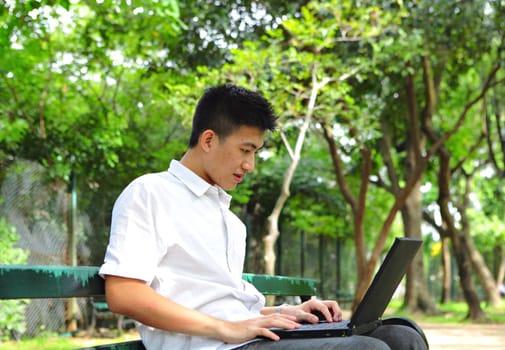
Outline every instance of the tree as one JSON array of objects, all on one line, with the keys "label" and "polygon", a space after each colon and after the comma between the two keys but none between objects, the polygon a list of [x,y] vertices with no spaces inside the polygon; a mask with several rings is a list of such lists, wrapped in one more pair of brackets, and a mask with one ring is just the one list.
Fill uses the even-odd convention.
[{"label": "tree", "polygon": [[[283,22],[280,30],[269,32],[270,37],[266,47],[250,44],[245,45],[245,49],[234,51],[234,63],[222,70],[223,75],[236,82],[244,81],[251,85],[256,86],[263,91],[272,92],[271,99],[282,104],[279,110],[288,111],[282,114],[296,118],[301,112],[293,113],[294,107],[303,109],[305,104],[310,108],[314,108],[307,94],[298,93],[298,91],[310,91],[310,81],[307,76],[308,69],[301,71],[298,67],[310,67],[313,61],[317,63],[317,76],[326,76],[332,84],[328,84],[321,92],[315,112],[318,120],[322,120],[322,130],[326,130],[327,140],[333,139],[332,133],[326,128],[325,119],[331,118],[340,111],[344,111],[341,122],[348,123],[351,136],[362,135],[362,139],[357,138],[357,143],[368,160],[365,173],[361,176],[362,190],[360,194],[360,206],[352,206],[355,210],[354,227],[358,258],[358,279],[366,284],[365,271],[372,272],[378,257],[378,252],[374,255],[371,263],[367,268],[363,228],[364,203],[368,182],[371,160],[370,152],[367,148],[368,136],[377,137],[378,133],[373,131],[374,125],[365,128],[366,123],[361,119],[351,123],[358,107],[346,96],[348,87],[345,80],[358,75],[359,69],[366,69],[368,63],[362,63],[360,55],[368,49],[366,42],[355,48],[352,43],[363,41],[367,38],[372,41],[377,32],[374,25],[367,27],[363,32],[359,30],[361,23],[353,19],[348,22],[343,18],[349,18],[347,11],[357,18],[362,18],[375,11],[375,7],[369,8],[365,7],[357,11],[351,6],[343,8],[334,5],[312,3],[302,10],[301,20],[291,19]],[[286,76],[288,81],[296,86],[295,103],[290,103],[293,99],[290,95],[274,93],[277,86],[285,86]],[[342,60],[339,65],[335,64],[339,54],[343,57],[351,57],[346,61]],[[343,170],[337,171],[339,184],[343,184]],[[242,62],[248,62],[247,68],[242,67]],[[384,245],[384,239],[379,246]],[[334,24],[339,23],[340,27]]]},{"label": "tree", "polygon": [[[467,153],[463,156],[457,153],[458,146],[452,147],[455,136],[465,135],[464,123],[475,113],[474,105],[485,101],[485,96],[494,84],[501,84],[495,79],[499,66],[499,56],[495,55],[495,46],[503,45],[493,22],[486,19],[485,10],[487,3],[474,2],[465,6],[458,4],[439,4],[435,7],[419,6],[418,12],[423,16],[433,18],[432,12],[441,13],[457,13],[447,21],[437,20],[437,28],[444,28],[445,37],[449,34],[454,40],[448,41],[430,26],[423,29],[427,39],[426,44],[430,54],[423,57],[423,65],[425,92],[425,105],[421,115],[421,126],[431,145],[440,144],[437,153],[439,169],[438,186],[439,191],[438,202],[442,216],[444,228],[441,232],[448,232],[458,264],[458,270],[465,297],[469,306],[469,317],[477,319],[483,316],[471,279],[471,271],[476,270],[489,302],[494,303],[498,301],[496,289],[488,277],[487,269],[480,255],[473,245],[468,231],[469,225],[465,211],[468,206],[468,199],[465,195],[461,196],[462,200],[458,203],[453,195],[456,191],[451,184],[459,181],[451,181],[451,175],[458,174],[456,170],[468,159],[474,161],[470,155],[479,142],[479,136],[475,137],[476,143],[467,143],[467,148],[459,153]],[[457,91],[459,86],[457,76],[472,76],[473,68],[467,63],[470,56],[475,58],[474,65],[478,62],[484,73],[482,87],[478,93],[468,92],[469,80],[464,80],[463,87],[467,94],[452,94],[443,81],[452,81],[451,89]],[[462,112],[456,117],[456,122],[451,124],[437,117],[444,114],[451,115],[454,107],[449,100],[460,104]],[[458,229],[451,207],[457,207],[461,216],[461,229]],[[480,41],[490,35],[494,35],[494,40]],[[466,30],[469,22],[473,23],[471,33]],[[498,15],[499,11],[491,11],[489,18]],[[452,154],[458,155],[457,159],[451,162]],[[469,188],[465,185],[463,193],[468,194]],[[461,60],[461,52],[465,52],[465,60]],[[451,106],[446,111],[443,105],[447,104]],[[481,53],[489,52],[489,57]],[[473,268],[468,264],[473,260]],[[462,19],[466,25],[460,25]]]},{"label": "tree", "polygon": [[[275,267],[275,257],[274,246],[279,234],[278,222],[281,211],[289,195],[289,186],[299,161],[305,136],[317,105],[318,95],[328,91],[330,82],[334,86],[353,75],[355,71],[336,71],[328,57],[322,59],[318,56],[333,39],[333,33],[318,30],[318,19],[307,10],[302,10],[303,16],[303,21],[293,19],[287,20],[282,23],[281,29],[269,31],[268,41],[262,47],[252,43],[246,43],[244,50],[233,50],[234,58],[233,64],[228,65],[218,73],[235,82],[246,81],[249,86],[254,86],[267,93],[270,98],[288,119],[281,119],[282,128],[292,128],[299,129],[295,147],[291,148],[288,139],[284,137],[283,141],[287,148],[291,161],[284,175],[284,180],[280,194],[268,220],[268,234],[264,237],[265,251],[266,272],[273,275]],[[278,86],[287,81],[292,86],[276,92]],[[300,51],[295,50],[296,46],[303,47]],[[292,46],[290,41],[298,43]],[[258,62],[252,66],[250,62]],[[242,66],[247,61],[247,67]],[[316,31],[318,36],[313,36]]]},{"label": "tree", "polygon": [[265,253],[266,273],[271,275],[275,274],[275,263],[276,259],[275,250],[275,243],[279,236],[279,217],[284,205],[290,194],[289,188],[295,171],[299,162],[306,133],[310,125],[316,102],[318,93],[329,81],[329,79],[324,79],[320,82],[316,74],[317,70],[317,65],[312,66],[312,87],[306,113],[298,135],[296,143],[293,149],[285,137],[283,139],[289,155],[291,159],[291,162],[285,173],[284,179],[280,194],[272,211],[268,218],[268,232],[264,239],[265,245]]},{"label": "tree", "polygon": [[[499,303],[498,290],[493,280],[482,276],[488,275],[476,248],[474,247],[468,231],[469,230],[466,212],[468,206],[469,184],[465,184],[464,198],[460,213],[462,216],[463,225],[461,231],[457,227],[449,204],[454,201],[450,188],[450,182],[453,171],[450,165],[450,161],[451,153],[446,146],[442,146],[437,152],[440,165],[438,181],[439,192],[439,196],[437,201],[440,208],[444,225],[453,246],[454,253],[458,264],[458,269],[464,295],[469,307],[468,317],[472,319],[479,319],[484,316],[477,296],[475,292],[471,278],[471,274],[472,268],[469,264],[473,262],[474,266],[478,263],[481,278],[481,282],[486,292],[489,301],[495,305]],[[424,121],[424,127],[430,139],[433,143],[440,143],[441,138],[448,138],[457,131],[464,121],[467,114],[473,106],[483,98],[493,83],[497,70],[498,72],[499,66],[494,66],[491,70],[483,87],[480,93],[472,99],[464,106],[463,110],[453,128],[441,137],[435,132],[429,119]]]},{"label": "tree", "polygon": [[[410,8],[408,15],[403,13],[402,25],[403,30],[393,32],[393,38],[382,41],[383,49],[375,56],[379,64],[387,74],[382,77],[382,90],[376,96],[383,99],[383,103],[378,105],[384,115],[394,116],[398,112],[406,114],[404,127],[392,118],[388,118],[388,128],[394,128],[390,133],[383,123],[383,143],[391,140],[388,135],[397,135],[393,143],[382,145],[383,161],[389,177],[389,183],[384,180],[379,172],[374,176],[378,179],[377,183],[395,194],[396,201],[379,234],[379,238],[370,258],[370,266],[374,266],[374,258],[379,254],[389,226],[397,210],[401,208],[405,226],[410,232],[420,234],[421,217],[420,188],[422,176],[428,168],[431,157],[441,150],[448,139],[456,133],[461,125],[455,124],[454,128],[436,141],[428,138],[431,142],[426,149],[424,133],[437,122],[437,132],[445,126],[444,122],[436,119],[438,97],[445,86],[441,82],[446,75],[450,76],[447,80],[453,81],[453,75],[463,74],[468,67],[466,62],[460,60],[462,50],[466,52],[465,57],[475,52],[477,56],[482,54],[482,47],[468,45],[476,39],[466,40],[454,40],[447,43],[447,31],[459,39],[472,34],[465,30],[465,26],[455,25],[459,20],[468,23],[469,18],[479,24],[481,17],[474,15],[482,12],[485,7],[482,3],[473,3],[464,8],[458,4],[441,3],[436,6],[430,2],[421,2]],[[396,83],[405,76],[405,97],[406,105],[404,109],[382,107],[390,104],[395,106],[395,99],[403,94]],[[428,299],[426,292],[412,294],[408,292],[406,297],[411,298],[411,305],[424,305]],[[404,171],[394,170],[394,159],[404,159]],[[458,13],[457,16],[433,16],[433,11]],[[397,172],[403,174],[405,186],[400,192]],[[484,23],[478,36],[483,36],[490,31]],[[416,292],[423,291],[416,282],[408,290]],[[358,295],[366,289],[367,281],[358,289]],[[456,47],[453,51],[447,50],[447,44]],[[422,77],[416,79],[416,71],[422,72]],[[368,269],[369,275],[362,280],[368,281],[372,270]],[[401,40],[405,32],[409,40]],[[431,66],[431,61],[436,62],[436,69]],[[405,62],[392,66],[390,62]],[[406,157],[402,158],[401,153],[406,150]],[[453,28],[463,28],[459,32]]]},{"label": "tree", "polygon": [[[174,37],[180,26],[177,17],[177,3],[173,1],[154,3],[146,1],[136,8],[123,2],[114,2],[107,5],[90,2],[71,6],[67,1],[12,2],[1,10],[2,21],[0,55],[5,73],[1,75],[0,86],[3,92],[0,96],[2,133],[0,131],[0,144],[3,150],[4,162],[22,159],[31,160],[46,167],[55,186],[74,185],[76,177],[82,186],[97,189],[102,177],[118,164],[118,152],[128,140],[122,134],[139,114],[142,120],[143,104],[150,100],[144,86],[152,82],[145,76],[149,60],[139,58],[144,55],[156,53],[156,46],[160,39]],[[76,248],[77,242],[72,210],[68,199],[64,209],[68,234],[67,264],[77,264]],[[68,330],[75,329],[74,311],[69,308]]]}]

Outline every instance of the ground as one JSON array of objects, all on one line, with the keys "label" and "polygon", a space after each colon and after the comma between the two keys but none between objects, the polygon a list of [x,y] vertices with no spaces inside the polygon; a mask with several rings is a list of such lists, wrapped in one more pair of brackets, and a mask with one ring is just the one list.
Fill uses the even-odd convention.
[{"label": "ground", "polygon": [[505,350],[505,324],[477,324],[467,325],[426,324],[420,323],[430,344],[430,350],[478,350],[482,349]]}]

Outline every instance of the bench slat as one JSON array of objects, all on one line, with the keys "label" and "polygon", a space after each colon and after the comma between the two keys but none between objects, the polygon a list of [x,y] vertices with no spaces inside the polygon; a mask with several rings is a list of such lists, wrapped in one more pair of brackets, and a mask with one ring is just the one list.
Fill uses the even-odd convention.
[{"label": "bench slat", "polygon": [[77,349],[80,350],[146,350],[146,349],[141,340],[132,340],[134,341],[129,341],[118,343],[102,345]]},{"label": "bench slat", "polygon": [[316,280],[307,278],[297,278],[284,276],[255,274],[243,273],[242,278],[255,286],[261,293],[266,295],[287,296],[295,296],[306,297],[315,296],[317,291],[316,284]]},{"label": "bench slat", "polygon": [[[47,298],[88,297],[104,295],[104,281],[98,274],[99,267],[93,266],[73,266],[30,265],[0,265],[0,299]],[[281,276],[260,275],[245,273],[243,279],[253,284],[262,293],[266,295],[287,296],[298,296],[307,297],[316,295],[316,281],[312,279]]]},{"label": "bench slat", "polygon": [[0,265],[0,299],[43,298],[89,297],[94,296],[104,295],[104,280],[98,276],[98,267],[86,266],[71,267],[67,266],[36,266],[14,265]]}]

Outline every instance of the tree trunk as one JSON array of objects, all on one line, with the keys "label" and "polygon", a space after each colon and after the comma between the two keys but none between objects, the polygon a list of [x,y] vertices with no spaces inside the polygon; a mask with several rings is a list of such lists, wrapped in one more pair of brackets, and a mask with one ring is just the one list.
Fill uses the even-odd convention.
[{"label": "tree trunk", "polygon": [[[417,114],[416,102],[417,102],[413,75],[408,75],[406,79],[406,101],[408,113],[405,122],[405,126],[408,133],[408,141],[406,147],[407,155],[404,166],[405,179],[407,182],[412,178],[418,178],[412,187],[410,194],[405,200],[405,203],[401,211],[404,226],[405,236],[422,239],[422,231],[421,227],[423,220],[423,211],[421,190],[422,176],[417,176],[416,171],[416,166],[419,162],[421,158],[421,154],[425,148],[425,138],[419,130],[419,122]],[[416,255],[407,271],[407,279],[405,301],[406,307],[413,312],[420,311],[430,314],[434,314],[439,311],[431,297],[426,284],[423,256],[422,251]],[[395,186],[395,195],[399,194],[400,183]],[[397,179],[396,175],[393,179]]]},{"label": "tree trunk", "polygon": [[498,259],[496,277],[496,284],[499,286],[504,283],[505,275],[505,250],[503,246],[499,245],[494,248],[494,252],[495,259]]},{"label": "tree trunk", "polygon": [[334,139],[332,127],[324,122],[320,122],[323,131],[323,135],[328,145],[337,181],[340,189],[347,203],[350,205],[353,216],[353,226],[356,261],[356,270],[358,283],[352,309],[354,309],[363,295],[361,291],[366,289],[371,280],[371,275],[368,271],[366,255],[366,248],[364,239],[363,224],[366,202],[366,193],[368,187],[371,163],[370,151],[363,149],[362,153],[364,157],[364,167],[362,171],[360,193],[360,197],[355,197],[348,185],[346,181],[342,163],[337,145]]},{"label": "tree trunk", "polygon": [[275,244],[279,236],[279,230],[278,226],[279,218],[285,203],[290,195],[289,188],[300,159],[302,149],[306,134],[311,122],[316,102],[317,96],[321,88],[325,86],[331,80],[323,79],[320,83],[316,77],[316,66],[313,66],[313,73],[312,87],[306,113],[298,135],[294,150],[292,150],[287,140],[283,138],[285,144],[291,157],[291,162],[285,174],[281,192],[271,213],[268,218],[268,233],[264,238],[264,243],[265,253],[264,257],[265,263],[265,272],[272,275],[275,274],[275,265],[276,259],[275,248]]},{"label": "tree trunk", "polygon": [[[411,188],[411,192],[405,199],[405,203],[401,209],[402,217],[404,226],[405,236],[410,237],[422,238],[421,228],[423,213],[422,209],[421,186],[422,177],[417,172],[416,165],[420,164],[421,152],[425,146],[424,136],[420,133],[416,109],[416,98],[413,75],[408,75],[405,82],[407,114],[404,124],[407,131],[406,158],[404,165],[404,178],[407,182],[411,179],[415,179]],[[417,254],[407,271],[407,276],[405,304],[411,311],[421,311],[432,314],[439,311],[429,294],[424,273],[423,254]],[[380,149],[383,161],[387,170],[390,186],[381,185],[390,191],[395,197],[399,197],[401,192],[400,177],[397,172],[390,152],[400,141],[392,139],[389,120],[384,117],[381,121],[381,128],[383,135],[380,145]]]},{"label": "tree trunk", "polygon": [[[440,312],[432,299],[426,284],[423,255],[421,250],[413,260],[407,270],[406,291],[404,305],[412,312],[421,311],[428,314],[435,314]],[[421,226],[422,212],[420,197],[420,191],[414,190],[407,200],[402,210],[402,216],[407,237],[422,238]],[[418,196],[413,194],[419,194]]]},{"label": "tree trunk", "polygon": [[441,237],[441,242],[442,246],[441,250],[442,270],[442,290],[440,302],[444,304],[450,301],[451,299],[452,275],[450,247],[449,249],[450,239],[447,237]]},{"label": "tree trunk", "polygon": [[473,283],[471,274],[472,270],[471,263],[468,255],[464,246],[464,240],[459,236],[457,232],[453,232],[454,238],[452,239],[453,247],[453,253],[456,259],[461,286],[465,300],[468,305],[468,311],[467,318],[473,320],[479,321],[485,319],[485,315],[480,305],[480,302]]},{"label": "tree trunk", "polygon": [[476,274],[482,288],[485,294],[486,300],[490,306],[497,307],[501,306],[501,299],[499,294],[498,287],[492,274],[485,262],[482,256],[475,245],[473,240],[468,231],[464,230],[462,239],[464,239],[465,247],[467,248],[469,257],[472,263],[472,266]]},{"label": "tree trunk", "polygon": [[471,204],[470,196],[472,181],[472,176],[465,174],[466,182],[462,203],[459,207],[459,210],[461,215],[462,229],[462,239],[464,239],[465,246],[472,263],[472,266],[483,289],[486,297],[486,301],[492,306],[496,307],[501,305],[501,301],[496,283],[492,274],[480,252],[478,251],[470,234],[471,227],[467,212]]},{"label": "tree trunk", "polygon": [[468,305],[468,318],[474,320],[483,320],[485,316],[480,304],[472,279],[472,270],[471,261],[465,246],[465,239],[456,227],[449,205],[451,201],[450,188],[451,173],[450,168],[450,156],[448,151],[443,146],[439,151],[439,173],[438,178],[439,192],[439,196],[437,201],[440,209],[442,219],[447,228],[447,231],[451,240],[453,252],[457,263],[461,286],[465,300]]},{"label": "tree trunk", "polygon": [[[63,212],[63,216],[66,224],[67,232],[67,241],[65,261],[66,261],[67,265],[73,266],[77,266],[77,243],[75,226],[76,226],[76,204],[75,178],[72,172],[70,179],[71,182],[65,195],[65,199]],[[77,330],[78,328],[77,322],[78,308],[75,298],[71,298],[66,301],[65,313],[66,325],[66,330],[72,332]]]}]

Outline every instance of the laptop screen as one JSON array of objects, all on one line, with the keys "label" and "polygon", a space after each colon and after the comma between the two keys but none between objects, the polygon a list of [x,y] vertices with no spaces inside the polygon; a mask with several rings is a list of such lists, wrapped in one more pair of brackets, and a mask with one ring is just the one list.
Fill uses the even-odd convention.
[{"label": "laptop screen", "polygon": [[410,238],[395,238],[394,242],[381,265],[365,295],[351,318],[350,327],[373,322],[381,318],[395,291],[405,273],[408,266],[416,254],[422,243],[422,239]]}]

